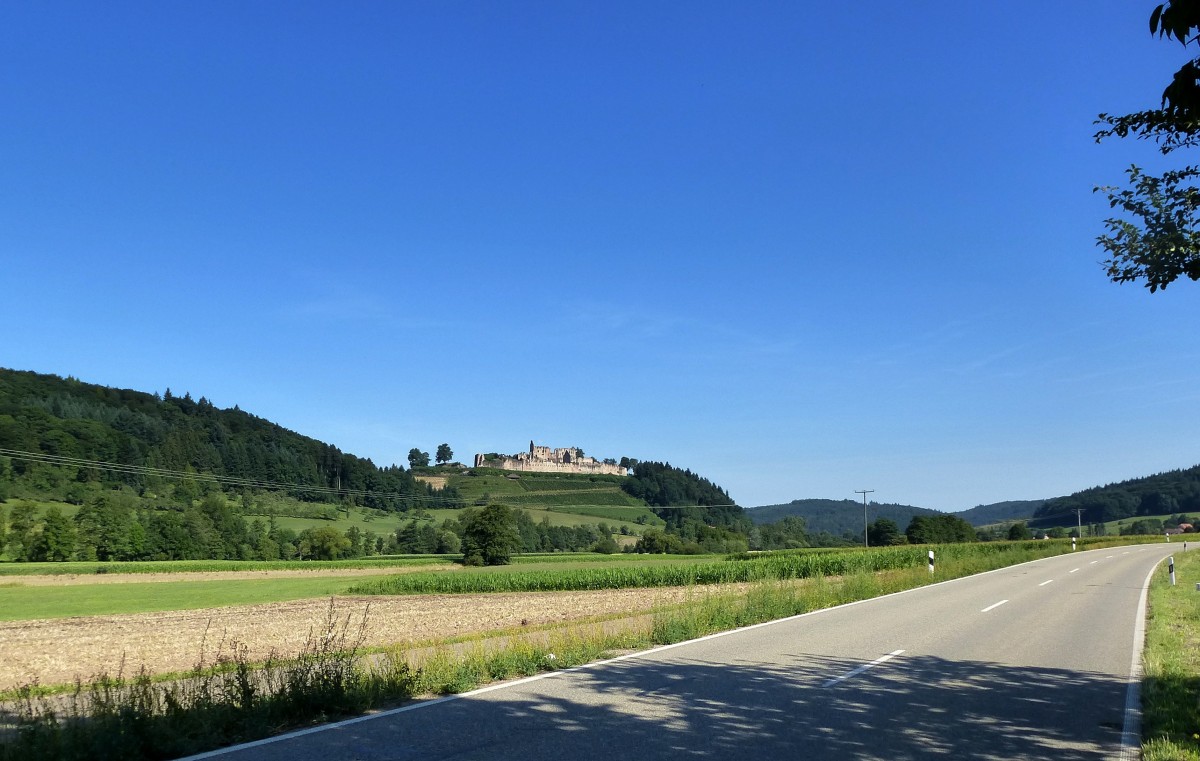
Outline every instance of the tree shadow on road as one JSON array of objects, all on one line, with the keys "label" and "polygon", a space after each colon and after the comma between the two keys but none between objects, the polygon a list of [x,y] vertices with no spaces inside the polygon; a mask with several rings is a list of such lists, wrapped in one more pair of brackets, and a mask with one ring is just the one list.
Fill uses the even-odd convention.
[{"label": "tree shadow on road", "polygon": [[1016,668],[989,663],[906,655],[829,687],[826,683],[855,669],[862,663],[796,653],[793,666],[769,667],[751,663],[717,664],[677,658],[665,663],[634,658],[444,704],[435,708],[348,727],[331,735],[306,737],[310,751],[314,741],[339,747],[352,758],[375,761],[423,758],[535,759],[693,758],[904,759],[1095,759],[1112,757],[1119,748],[1126,684],[1107,675],[1046,668]]}]

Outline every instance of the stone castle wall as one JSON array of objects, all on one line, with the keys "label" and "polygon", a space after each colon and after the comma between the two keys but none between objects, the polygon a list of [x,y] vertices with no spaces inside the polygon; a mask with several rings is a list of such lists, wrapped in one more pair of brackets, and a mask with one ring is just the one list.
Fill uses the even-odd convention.
[{"label": "stone castle wall", "polygon": [[513,456],[487,460],[483,454],[475,454],[475,467],[487,467],[524,472],[534,472],[617,475],[622,476],[627,475],[627,469],[614,464],[603,463],[591,457],[581,456],[576,448],[553,449],[549,447],[535,445],[531,440],[529,452],[517,454]]}]

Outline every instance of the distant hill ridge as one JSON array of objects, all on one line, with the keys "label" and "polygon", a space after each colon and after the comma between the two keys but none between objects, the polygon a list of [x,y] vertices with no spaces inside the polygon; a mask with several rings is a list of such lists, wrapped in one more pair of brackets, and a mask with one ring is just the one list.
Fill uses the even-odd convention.
[{"label": "distant hill ridge", "polygon": [[1023,500],[1005,501],[979,506],[958,512],[953,513],[975,526],[979,526],[1003,522],[1029,520],[1046,501],[1044,498],[1035,500]]},{"label": "distant hill ridge", "polygon": [[[1179,469],[1082,490],[1069,496],[1048,500],[1034,513],[1035,525],[1043,526],[1105,523],[1111,521],[1140,516],[1195,513],[1200,510],[1200,464],[1186,469]],[[1075,510],[1082,511],[1078,518]]]},{"label": "distant hill ridge", "polygon": [[[798,499],[789,503],[748,508],[746,513],[755,524],[773,523],[791,515],[805,519],[807,529],[812,533],[826,532],[838,536],[848,532],[861,535],[863,524],[863,506],[861,502],[849,499],[840,500],[818,499]],[[1023,501],[1009,501],[979,506],[954,514],[975,526],[980,526],[999,522],[1029,519],[1046,500],[1027,500]],[[887,518],[894,521],[902,531],[915,515],[939,515],[944,513],[933,509],[899,504],[870,502],[867,509],[869,523],[879,518]]]},{"label": "distant hill ridge", "polygon": [[[1136,517],[1200,513],[1200,465],[1084,489],[1067,496],[1038,500],[1007,501],[978,506],[955,514],[975,526],[1010,521],[1024,520],[1037,527],[1071,526],[1077,523],[1097,524]],[[755,524],[773,523],[791,515],[804,518],[810,532],[827,531],[835,536],[848,533],[862,534],[862,504],[854,500],[800,499],[789,503],[747,508],[747,514]],[[931,509],[905,505],[870,503],[868,521],[881,517],[891,518],[902,530],[914,515],[940,513]]]},{"label": "distant hill ridge", "polygon": [[[747,508],[746,513],[755,524],[773,523],[790,516],[802,517],[810,534],[826,532],[838,537],[847,532],[856,533],[860,536],[863,529],[863,503],[855,500],[801,499],[784,504]],[[906,505],[871,502],[867,509],[869,523],[881,517],[894,520],[902,531],[914,515],[937,515],[939,511]]]}]

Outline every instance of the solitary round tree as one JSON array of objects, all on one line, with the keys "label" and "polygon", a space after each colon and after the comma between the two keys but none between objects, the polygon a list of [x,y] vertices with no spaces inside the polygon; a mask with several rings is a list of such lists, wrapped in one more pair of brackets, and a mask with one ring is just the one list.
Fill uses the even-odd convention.
[{"label": "solitary round tree", "polygon": [[500,565],[509,563],[513,552],[521,546],[521,540],[514,513],[507,505],[491,504],[479,511],[466,516],[462,541],[465,565]]},{"label": "solitary round tree", "polygon": [[1027,540],[1032,538],[1032,533],[1025,522],[1018,522],[1011,525],[1008,531],[1008,540]]}]

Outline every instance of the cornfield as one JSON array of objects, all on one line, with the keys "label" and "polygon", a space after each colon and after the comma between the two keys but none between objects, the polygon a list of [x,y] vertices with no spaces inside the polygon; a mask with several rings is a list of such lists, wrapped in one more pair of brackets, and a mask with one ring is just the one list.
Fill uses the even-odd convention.
[{"label": "cornfield", "polygon": [[[715,561],[604,568],[542,569],[501,573],[474,571],[450,574],[438,573],[412,573],[367,581],[355,585],[347,591],[352,594],[451,594],[505,592],[574,591],[649,587],[705,585],[848,575],[861,572],[875,572],[925,566],[928,546],[901,546],[866,550],[818,551],[791,551]],[[945,545],[934,548],[942,560],[949,561],[975,558],[1019,562],[1024,559],[1069,551],[1069,544],[1058,542],[989,543]]]}]

